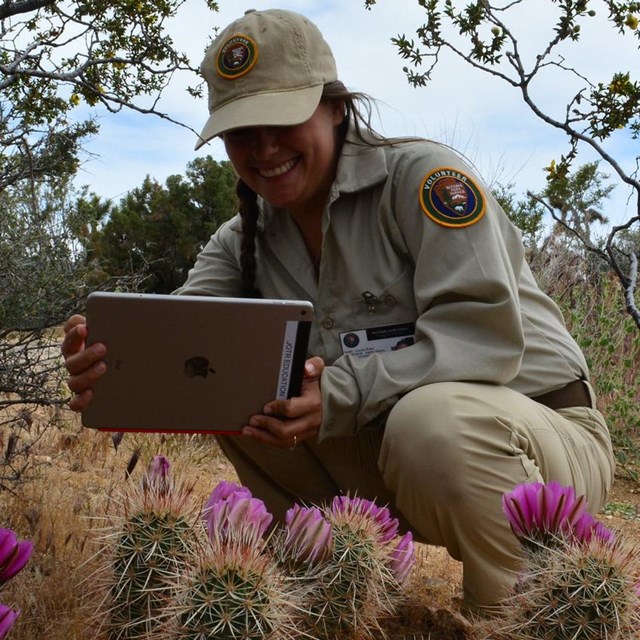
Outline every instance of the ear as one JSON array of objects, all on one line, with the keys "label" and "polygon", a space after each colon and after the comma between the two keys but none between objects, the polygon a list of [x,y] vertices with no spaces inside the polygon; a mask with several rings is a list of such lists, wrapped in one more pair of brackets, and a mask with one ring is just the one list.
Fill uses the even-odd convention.
[{"label": "ear", "polygon": [[331,107],[332,121],[334,126],[340,125],[344,120],[346,116],[345,109],[345,101],[341,98],[337,98],[332,100],[331,101]]}]

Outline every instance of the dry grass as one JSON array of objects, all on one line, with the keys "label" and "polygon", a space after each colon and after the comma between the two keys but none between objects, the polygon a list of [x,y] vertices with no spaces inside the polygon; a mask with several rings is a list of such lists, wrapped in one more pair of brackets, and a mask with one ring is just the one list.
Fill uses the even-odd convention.
[{"label": "dry grass", "polygon": [[[37,454],[43,463],[40,477],[22,487],[18,495],[0,494],[4,525],[13,527],[20,537],[34,540],[35,552],[26,568],[6,585],[2,593],[2,602],[22,608],[22,613],[11,633],[11,640],[33,640],[40,637],[49,640],[105,640],[89,622],[97,604],[90,596],[99,530],[105,516],[117,509],[118,495],[127,481],[137,482],[146,463],[154,454],[162,453],[171,460],[174,473],[195,482],[197,495],[204,501],[219,479],[236,480],[233,469],[222,455],[213,439],[205,436],[170,436],[128,434],[116,450],[109,435],[80,427],[73,415],[63,429],[51,430],[49,437],[40,440]],[[449,557],[443,549],[418,545],[418,562],[407,600],[396,618],[385,625],[389,638],[425,640],[469,640],[475,636],[459,614],[461,565]],[[622,481],[616,485],[615,504],[637,504],[637,485]],[[625,524],[627,534],[638,537],[640,531],[640,522],[607,515],[607,525]],[[139,460],[128,481],[126,470],[135,455]]]},{"label": "dry grass", "polygon": [[[29,538],[35,542],[35,552],[26,568],[7,585],[2,593],[2,602],[22,608],[22,613],[11,633],[11,640],[81,640],[86,639],[107,640],[88,624],[97,602],[92,597],[92,575],[95,570],[94,554],[103,517],[117,508],[119,493],[126,482],[137,482],[148,460],[159,452],[171,459],[174,473],[195,483],[197,495],[203,502],[220,479],[236,480],[234,470],[222,455],[213,439],[202,436],[127,435],[116,450],[110,435],[81,428],[75,416],[70,416],[63,428],[50,430],[48,437],[39,440],[40,476],[22,487],[18,495],[0,494],[4,526],[11,526],[21,538]],[[472,640],[472,630],[459,615],[461,566],[449,557],[443,549],[418,545],[419,563],[409,590],[409,595],[397,618],[386,625],[390,640]],[[637,485],[621,481],[615,493],[616,504],[637,504]],[[636,537],[640,531],[640,523],[608,514],[608,526],[624,523],[629,534]],[[127,481],[127,468],[136,455],[139,461]]]},{"label": "dry grass", "polygon": [[[39,477],[21,487],[16,495],[0,494],[3,525],[13,528],[20,537],[34,541],[35,551],[26,568],[4,587],[1,602],[23,609],[11,633],[11,640],[60,640],[103,639],[88,623],[97,602],[91,597],[92,575],[96,568],[95,555],[102,519],[117,507],[118,496],[126,482],[137,482],[148,460],[160,452],[170,458],[175,475],[195,482],[197,495],[204,501],[219,479],[236,480],[234,470],[222,455],[213,439],[205,436],[172,436],[127,434],[116,450],[109,434],[81,428],[75,416],[71,414],[63,428],[50,430],[38,443]],[[441,549],[419,545],[418,552],[419,562],[408,601],[399,614],[388,626],[390,637],[442,638],[461,638],[467,636],[451,635],[451,611],[457,610],[460,595],[461,567]],[[127,468],[136,456],[138,462],[127,480]]]}]

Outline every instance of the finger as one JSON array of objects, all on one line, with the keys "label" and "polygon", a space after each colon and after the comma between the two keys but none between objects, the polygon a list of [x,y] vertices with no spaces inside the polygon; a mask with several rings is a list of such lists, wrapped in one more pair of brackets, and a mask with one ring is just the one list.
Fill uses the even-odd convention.
[{"label": "finger", "polygon": [[80,324],[86,325],[86,319],[83,315],[75,314],[69,318],[66,322],[64,326],[64,331],[66,335],[72,329]]},{"label": "finger", "polygon": [[79,394],[92,387],[99,378],[106,372],[107,368],[105,361],[100,360],[88,368],[83,369],[82,372],[71,376],[67,382],[67,385],[72,392]]},{"label": "finger", "polygon": [[267,404],[263,409],[264,415],[276,418],[286,418],[290,420],[299,418],[305,415],[318,411],[320,407],[320,402],[306,397],[298,397],[285,400],[277,400]]},{"label": "finger", "polygon": [[309,359],[305,362],[303,380],[314,380],[320,377],[324,368],[325,368],[325,364],[322,358],[316,356]]},{"label": "finger", "polygon": [[97,343],[72,355],[68,355],[65,359],[65,365],[69,373],[73,376],[81,374],[86,370],[103,360],[106,354],[106,346],[101,343]]},{"label": "finger", "polygon": [[[82,316],[75,316],[64,325],[65,336],[61,345],[61,350],[62,354],[65,358],[83,349],[87,334],[87,329],[85,324],[79,321]],[[71,323],[73,318],[79,319],[77,323],[73,324]]]},{"label": "finger", "polygon": [[293,435],[276,435],[267,429],[260,426],[254,422],[254,424],[243,427],[241,432],[243,436],[253,439],[270,446],[282,449],[287,449],[293,444]]},{"label": "finger", "polygon": [[293,426],[292,421],[286,420],[276,417],[261,414],[252,416],[247,427],[250,430],[249,435],[254,434],[269,434],[275,438],[282,440],[291,440],[293,433]]},{"label": "finger", "polygon": [[93,391],[90,389],[86,389],[80,393],[75,395],[70,401],[68,406],[71,410],[75,411],[80,412],[86,408],[90,402],[93,397]]},{"label": "finger", "polygon": [[252,417],[248,425],[242,429],[242,433],[249,437],[253,437],[263,442],[284,448],[288,448],[291,444],[294,436],[296,436],[298,443],[312,437],[316,437],[318,430],[318,424],[314,416],[308,416],[295,420],[281,420],[272,417],[261,415],[257,415]]}]

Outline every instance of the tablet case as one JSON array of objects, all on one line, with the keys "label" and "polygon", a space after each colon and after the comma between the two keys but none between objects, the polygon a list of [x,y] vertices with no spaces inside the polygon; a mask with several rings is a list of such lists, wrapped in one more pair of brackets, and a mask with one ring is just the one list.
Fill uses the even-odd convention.
[{"label": "tablet case", "polygon": [[101,430],[118,431],[237,433],[267,402],[299,395],[313,312],[312,303],[305,301],[95,292],[89,295],[87,303],[88,344],[103,342],[107,347],[106,363],[108,371],[93,385],[94,397],[82,414],[83,425]]}]

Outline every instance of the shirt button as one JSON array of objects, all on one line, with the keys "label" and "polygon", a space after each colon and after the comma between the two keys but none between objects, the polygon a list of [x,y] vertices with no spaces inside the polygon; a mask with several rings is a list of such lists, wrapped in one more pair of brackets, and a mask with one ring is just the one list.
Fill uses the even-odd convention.
[{"label": "shirt button", "polygon": [[396,298],[393,295],[389,294],[384,297],[384,303],[388,306],[394,306],[397,302]]},{"label": "shirt button", "polygon": [[330,329],[333,327],[334,323],[333,319],[329,317],[325,317],[322,322],[322,326],[326,329]]}]

